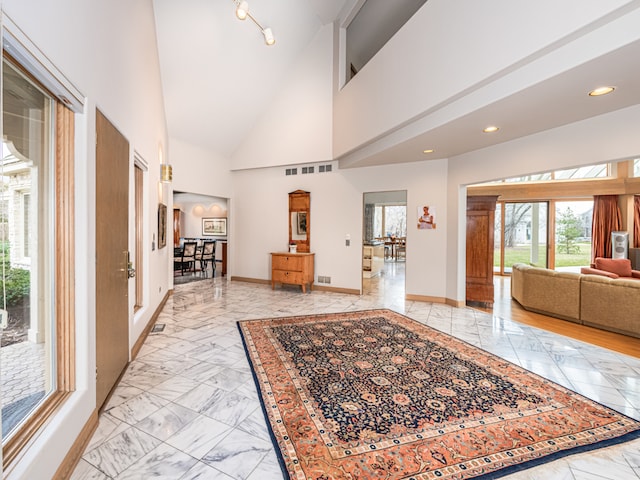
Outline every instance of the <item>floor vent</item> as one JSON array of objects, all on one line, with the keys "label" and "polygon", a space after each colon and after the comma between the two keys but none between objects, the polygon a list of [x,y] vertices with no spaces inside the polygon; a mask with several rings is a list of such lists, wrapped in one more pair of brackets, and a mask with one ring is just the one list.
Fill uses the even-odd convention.
[{"label": "floor vent", "polygon": [[154,333],[162,332],[164,330],[165,326],[165,324],[155,324],[152,328],[151,332]]}]

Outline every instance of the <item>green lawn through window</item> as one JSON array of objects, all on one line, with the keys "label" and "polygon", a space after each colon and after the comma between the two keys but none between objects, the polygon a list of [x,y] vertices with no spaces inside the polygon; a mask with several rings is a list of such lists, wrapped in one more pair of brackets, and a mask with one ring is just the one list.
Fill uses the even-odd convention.
[{"label": "green lawn through window", "polygon": [[[556,268],[562,267],[579,266],[589,266],[591,259],[591,243],[580,243],[575,245],[579,247],[579,253],[575,253],[569,254],[556,252],[555,257],[555,264]],[[517,263],[531,264],[530,253],[530,247],[527,245],[520,246],[505,248],[505,267],[508,268]],[[546,255],[546,245],[540,245],[539,257],[541,263],[534,266],[544,267]],[[499,268],[499,256],[500,252],[497,248],[494,252],[494,266]]]}]

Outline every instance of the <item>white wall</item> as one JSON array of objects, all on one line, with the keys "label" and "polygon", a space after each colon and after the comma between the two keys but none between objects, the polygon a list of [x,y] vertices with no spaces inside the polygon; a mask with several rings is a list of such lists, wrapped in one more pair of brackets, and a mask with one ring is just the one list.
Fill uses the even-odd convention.
[{"label": "white wall", "polygon": [[171,185],[174,191],[186,192],[190,193],[228,198],[232,196],[232,186],[231,175],[229,171],[230,164],[228,159],[202,148],[175,138],[171,138],[169,151],[173,172],[173,181]]},{"label": "white wall", "polygon": [[[170,261],[167,248],[151,252],[152,234],[157,231],[157,207],[160,196],[157,186],[159,178],[159,150],[166,152],[167,139],[151,0],[114,0],[106,2],[87,2],[79,0],[2,0],[2,10],[58,70],[86,97],[84,113],[76,115],[75,213],[76,235],[76,291],[76,365],[77,389],[25,451],[21,460],[7,476],[11,479],[50,479],[95,408],[95,117],[95,111],[98,107],[130,142],[132,164],[134,150],[149,164],[146,183],[144,242],[148,249],[145,278],[154,280],[154,285],[146,285],[147,304],[130,326],[130,346],[134,343],[168,288]],[[133,208],[128,215],[133,223]]]},{"label": "white wall", "polygon": [[[520,91],[638,38],[640,33],[622,19],[619,28],[607,29],[607,23],[625,15],[618,11],[602,21],[602,17],[623,6],[634,5],[633,0],[615,0],[608,2],[593,0],[541,1],[532,3],[497,0],[488,4],[471,0],[429,0],[334,98],[334,157],[339,157],[404,127],[408,122],[419,121],[426,131],[498,100],[509,93]],[[510,78],[507,88],[481,88],[497,82],[525,66],[528,73]],[[445,114],[441,107],[451,101],[473,97],[469,102],[459,102],[460,108],[448,108]],[[571,53],[561,59],[554,57],[556,50],[565,45],[572,47]]]},{"label": "white wall", "polygon": [[232,156],[232,169],[240,169],[313,162],[332,159],[332,88],[333,62],[332,58],[333,40],[332,25],[325,25],[319,32],[301,56],[298,62],[287,77],[276,97],[242,144]]},{"label": "white wall", "polygon": [[[270,279],[270,252],[286,252],[288,239],[288,192],[300,189],[311,192],[310,232],[311,236],[311,251],[316,254],[315,275],[331,276],[331,287],[361,290],[363,207],[364,192],[391,190],[407,190],[407,212],[411,216],[420,205],[428,204],[437,207],[439,224],[436,231],[419,230],[408,219],[406,289],[407,294],[444,297],[446,276],[447,160],[390,166],[353,169],[307,175],[284,176],[284,168],[270,168],[234,172],[234,189],[236,194],[232,207],[234,240],[230,248],[232,258],[231,275],[266,280]],[[345,247],[346,234],[351,236],[351,247]]]}]

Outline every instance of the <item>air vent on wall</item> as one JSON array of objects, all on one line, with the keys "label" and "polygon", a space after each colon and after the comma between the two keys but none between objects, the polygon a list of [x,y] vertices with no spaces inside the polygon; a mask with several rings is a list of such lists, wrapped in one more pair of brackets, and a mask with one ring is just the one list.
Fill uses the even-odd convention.
[{"label": "air vent on wall", "polygon": [[287,176],[292,175],[297,175],[297,168],[287,168],[286,170],[286,174]]},{"label": "air vent on wall", "polygon": [[332,165],[330,164],[326,164],[328,165],[320,165],[318,169],[319,171],[319,173],[330,172],[332,171]]},{"label": "air vent on wall", "polygon": [[310,174],[314,173],[314,166],[311,166],[307,167],[302,167],[302,169],[301,173],[304,174]]}]

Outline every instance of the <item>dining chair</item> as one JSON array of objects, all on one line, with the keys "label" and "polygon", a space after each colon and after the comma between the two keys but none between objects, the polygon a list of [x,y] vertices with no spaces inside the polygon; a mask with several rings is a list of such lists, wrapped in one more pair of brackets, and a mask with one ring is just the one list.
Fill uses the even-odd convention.
[{"label": "dining chair", "polygon": [[215,274],[215,250],[216,244],[215,240],[211,241],[205,240],[200,250],[200,266],[202,271],[206,273],[208,267],[208,263],[211,262],[213,271],[213,277]]},{"label": "dining chair", "polygon": [[197,242],[185,241],[180,256],[174,257],[174,270],[177,269],[176,263],[178,263],[182,275],[184,275],[185,269],[188,271],[193,271],[195,274],[195,269],[197,246]]},{"label": "dining chair", "polygon": [[404,238],[400,238],[398,239],[397,240],[397,244],[395,245],[395,249],[396,261],[400,261],[401,256],[403,260],[406,260],[406,239]]}]

